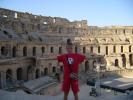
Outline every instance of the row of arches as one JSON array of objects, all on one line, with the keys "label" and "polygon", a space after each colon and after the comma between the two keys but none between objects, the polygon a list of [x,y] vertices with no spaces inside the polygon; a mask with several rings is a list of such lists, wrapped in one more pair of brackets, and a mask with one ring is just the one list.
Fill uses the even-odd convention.
[{"label": "row of arches", "polygon": [[[126,58],[125,54],[123,54],[121,55],[122,59],[122,67],[126,67],[127,58]],[[129,57],[129,62],[130,66],[133,66],[133,54],[130,54]],[[115,64],[113,64],[117,67],[119,67],[119,60],[117,59],[115,59]]]},{"label": "row of arches", "polygon": [[92,65],[91,67],[89,61],[86,61],[85,64],[85,72],[92,70],[93,70],[97,67],[95,65],[96,61],[95,59],[92,63]]},{"label": "row of arches", "polygon": [[[2,46],[1,49],[1,53],[3,56],[7,56],[8,52],[9,52],[8,47]],[[12,49],[12,57],[16,57],[17,56],[17,52],[16,54],[17,50],[17,48],[15,45]],[[23,56],[27,56],[28,52],[28,50],[26,46],[24,46],[22,50],[22,54]],[[32,56],[36,56],[37,54],[37,47],[33,46],[35,47],[33,47],[31,53],[32,51]],[[42,55],[46,52],[46,48],[45,47],[41,47],[41,51]],[[62,47],[60,46],[58,49],[58,53],[61,54],[63,51]],[[116,46],[117,45],[113,46],[113,48],[112,52],[115,53],[116,53],[117,49]],[[50,48],[50,53],[54,53],[54,48],[52,45]],[[82,53],[86,53],[86,48],[85,45],[82,49]],[[108,55],[108,50],[109,50],[108,46],[106,46],[105,54]],[[75,46],[74,50],[76,54],[78,51],[78,46]],[[94,48],[92,45],[90,48],[90,52],[94,53],[93,52]],[[129,48],[129,52],[133,51],[132,50],[132,46],[130,44]],[[100,51],[101,47],[99,45],[98,47],[97,50],[98,48],[98,53],[100,53],[101,49]],[[123,52],[123,48],[125,47],[121,46],[121,54]]]},{"label": "row of arches", "polygon": [[[4,46],[2,46],[1,49],[1,55],[6,56],[7,56],[8,52],[8,48]],[[18,48],[14,47],[12,49],[12,57],[16,57],[16,53],[17,49]]]},{"label": "row of arches", "polygon": [[[40,69],[36,69],[35,76],[35,78],[39,78],[41,76],[45,76],[49,74],[48,68],[46,68],[48,67],[44,68],[44,71],[40,71]],[[54,65],[52,68],[52,73],[56,73],[57,71],[56,67]],[[62,73],[63,69],[63,66],[60,66],[60,70]]]},{"label": "row of arches", "polygon": [[[94,60],[92,63],[92,66],[90,66],[89,61],[86,61],[85,64],[85,72],[87,72],[87,71],[95,69],[97,67],[93,64],[97,61]],[[126,61],[127,63],[127,59],[125,55],[126,54],[123,54],[121,55],[122,59],[122,67],[126,68],[126,63],[127,65]],[[132,66],[133,66],[133,54],[130,54],[129,57],[129,65]],[[118,59],[115,59],[114,66],[119,67],[120,66],[119,61]]]},{"label": "row of arches", "polygon": [[[47,67],[43,69],[45,70],[43,71],[39,70],[41,69],[37,69],[34,71],[35,70],[31,67],[33,66],[28,66],[30,67],[27,67],[27,78],[25,78],[23,77],[24,71],[22,68],[18,68],[16,71],[16,79],[20,81],[26,79],[28,80],[29,75],[28,77],[28,75],[31,73],[35,73],[35,78],[39,78],[41,76],[45,76],[49,74],[48,68]],[[6,72],[6,82],[12,82],[13,76],[13,71],[10,69],[9,68]],[[52,68],[52,73],[56,73],[57,71],[56,67],[54,65]],[[60,69],[60,71],[63,71],[63,66],[61,66]]]},{"label": "row of arches", "polygon": [[[13,71],[10,69],[9,68],[6,72],[6,81],[8,82],[12,82],[13,76]],[[17,80],[23,80],[23,69],[22,68],[18,68],[16,71],[16,74]]]},{"label": "row of arches", "polygon": [[[9,51],[7,47],[3,46],[1,48],[1,55],[6,56],[7,56],[7,55]],[[17,55],[17,47],[14,46],[12,49],[12,57],[16,57]],[[22,55],[25,56],[27,56],[28,52],[28,50],[26,46],[24,47],[23,47],[22,51]],[[38,48],[34,47],[32,49],[32,55],[35,56],[37,55],[37,49]],[[41,47],[42,54],[44,54],[46,52],[45,47]],[[50,47],[50,53],[54,53],[54,47]],[[62,52],[62,47],[59,47],[59,54],[63,53]]]}]

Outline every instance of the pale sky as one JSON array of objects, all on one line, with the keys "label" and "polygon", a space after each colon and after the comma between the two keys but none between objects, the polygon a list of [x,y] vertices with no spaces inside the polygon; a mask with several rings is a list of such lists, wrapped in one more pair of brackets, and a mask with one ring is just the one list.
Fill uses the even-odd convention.
[{"label": "pale sky", "polygon": [[66,18],[71,21],[76,20],[88,20],[88,25],[101,26],[121,25],[126,26],[133,26],[133,0],[0,0],[0,7],[18,11],[27,12],[39,15],[49,16],[56,17],[61,17]]}]

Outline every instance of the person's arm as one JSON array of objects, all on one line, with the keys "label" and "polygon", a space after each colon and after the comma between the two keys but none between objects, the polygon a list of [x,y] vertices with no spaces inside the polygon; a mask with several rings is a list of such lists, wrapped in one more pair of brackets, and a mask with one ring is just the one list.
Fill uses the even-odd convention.
[{"label": "person's arm", "polygon": [[85,59],[83,60],[87,61],[89,58],[85,56]]}]

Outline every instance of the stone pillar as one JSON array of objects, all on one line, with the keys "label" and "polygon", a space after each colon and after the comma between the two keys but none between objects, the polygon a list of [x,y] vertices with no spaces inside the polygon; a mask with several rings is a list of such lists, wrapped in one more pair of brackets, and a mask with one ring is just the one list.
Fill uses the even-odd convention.
[{"label": "stone pillar", "polygon": [[0,75],[0,86],[1,88],[5,88],[6,86],[6,72],[1,72]]},{"label": "stone pillar", "polygon": [[22,52],[21,53],[21,48],[22,47],[18,46],[15,48],[17,49],[16,52],[16,56],[19,57],[20,57]]},{"label": "stone pillar", "polygon": [[121,57],[118,59],[119,63],[119,67],[122,68],[123,68],[123,66],[122,57]]},{"label": "stone pillar", "polygon": [[17,80],[17,76],[16,69],[15,70],[11,70],[13,71],[12,76],[14,80],[13,81]]},{"label": "stone pillar", "polygon": [[[35,71],[37,70],[33,69],[32,74],[32,75],[31,79],[35,79],[36,75],[35,77],[36,73],[35,75],[36,72]],[[33,67],[35,67],[34,65]]]},{"label": "stone pillar", "polygon": [[129,69],[130,69],[130,63],[129,58],[129,54],[126,54],[126,68]]},{"label": "stone pillar", "polygon": [[22,74],[22,78],[23,80],[27,80],[27,75],[28,77],[27,73],[28,75],[27,71],[27,67],[22,67],[23,69]]}]

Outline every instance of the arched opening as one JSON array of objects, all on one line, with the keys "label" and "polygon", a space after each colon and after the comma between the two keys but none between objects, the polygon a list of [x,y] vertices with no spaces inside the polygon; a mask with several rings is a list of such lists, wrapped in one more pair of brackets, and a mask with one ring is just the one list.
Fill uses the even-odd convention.
[{"label": "arched opening", "polygon": [[126,67],[126,59],[125,54],[123,54],[121,55],[122,59],[122,63],[123,67]]},{"label": "arched opening", "polygon": [[48,75],[48,68],[44,68],[44,75]]},{"label": "arched opening", "polygon": [[115,59],[115,66],[118,67],[119,65],[118,59]]},{"label": "arched opening", "polygon": [[100,46],[98,46],[98,53],[100,53]]},{"label": "arched opening", "polygon": [[51,54],[52,53],[54,52],[54,48],[52,46],[50,49]]},{"label": "arched opening", "polygon": [[12,56],[15,57],[16,57],[16,47],[13,47],[12,52]]},{"label": "arched opening", "polygon": [[6,56],[6,49],[3,45],[1,48],[1,53],[2,55]]},{"label": "arched opening", "polygon": [[45,47],[42,47],[42,54],[46,53],[45,52]]},{"label": "arched opening", "polygon": [[106,55],[108,55],[108,46],[106,46]]},{"label": "arched opening", "polygon": [[130,54],[129,57],[130,66],[133,66],[133,54]]},{"label": "arched opening", "polygon": [[123,52],[123,46],[121,46],[121,52]]},{"label": "arched opening", "polygon": [[54,65],[52,71],[54,74],[56,71],[56,67]]},{"label": "arched opening", "polygon": [[40,70],[38,69],[36,69],[36,78],[39,78],[40,74]]},{"label": "arched opening", "polygon": [[12,70],[10,69],[9,68],[6,72],[6,82],[8,83],[12,82]]},{"label": "arched opening", "polygon": [[73,43],[71,41],[71,39],[67,39],[67,44]]},{"label": "arched opening", "polygon": [[116,53],[116,46],[114,44],[113,48],[113,52]]},{"label": "arched opening", "polygon": [[85,71],[86,73],[89,69],[89,62],[87,60],[85,63]]},{"label": "arched opening", "polygon": [[129,52],[132,52],[132,48],[133,47],[129,46]]},{"label": "arched opening", "polygon": [[22,68],[18,68],[17,71],[17,80],[22,80],[23,78],[22,79],[23,73],[23,72]]},{"label": "arched opening", "polygon": [[36,47],[33,47],[33,56],[36,56]]},{"label": "arched opening", "polygon": [[62,52],[62,47],[59,47],[59,54],[63,53]]},{"label": "arched opening", "polygon": [[23,47],[23,56],[27,56],[27,47]]}]

